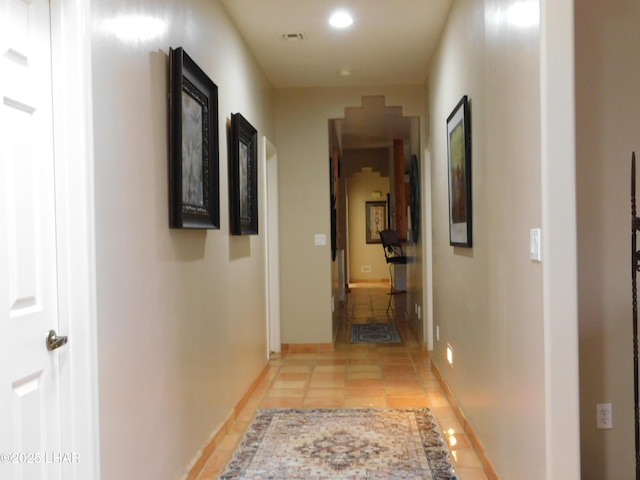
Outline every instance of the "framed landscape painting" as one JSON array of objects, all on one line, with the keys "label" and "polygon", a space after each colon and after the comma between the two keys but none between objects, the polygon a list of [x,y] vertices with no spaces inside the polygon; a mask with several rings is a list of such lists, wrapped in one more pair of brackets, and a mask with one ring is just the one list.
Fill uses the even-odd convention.
[{"label": "framed landscape painting", "polygon": [[218,106],[217,87],[192,59],[180,47],[169,51],[169,200],[169,227],[179,228],[220,229],[219,187]]},{"label": "framed landscape painting", "polygon": [[468,98],[465,94],[447,119],[449,195],[449,215],[450,245],[472,248],[472,209],[471,174],[471,130]]}]

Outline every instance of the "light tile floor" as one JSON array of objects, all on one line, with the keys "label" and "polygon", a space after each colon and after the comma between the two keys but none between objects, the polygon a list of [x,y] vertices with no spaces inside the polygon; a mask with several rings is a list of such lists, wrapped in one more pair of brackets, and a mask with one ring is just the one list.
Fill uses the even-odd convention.
[{"label": "light tile floor", "polygon": [[[429,353],[423,350],[404,320],[404,295],[395,295],[389,317],[386,312],[388,301],[388,288],[383,285],[353,285],[341,312],[343,318],[337,337],[334,351],[319,351],[315,349],[287,352],[273,356],[269,363],[267,374],[235,421],[230,432],[226,435],[205,466],[198,480],[215,480],[223,471],[258,408],[355,408],[359,407],[396,408],[429,407],[436,416],[451,450],[456,472],[460,480],[487,480],[479,460],[431,369]],[[403,344],[350,344],[351,323],[389,322],[395,321]]]}]

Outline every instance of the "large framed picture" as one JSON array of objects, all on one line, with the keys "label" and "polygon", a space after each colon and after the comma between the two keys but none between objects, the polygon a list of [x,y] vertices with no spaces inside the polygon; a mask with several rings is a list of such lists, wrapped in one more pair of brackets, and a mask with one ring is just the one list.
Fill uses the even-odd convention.
[{"label": "large framed picture", "polygon": [[383,201],[370,201],[365,203],[366,227],[366,244],[381,243],[380,231],[386,230],[386,221],[387,215],[386,210],[387,204]]},{"label": "large framed picture", "polygon": [[258,207],[257,184],[257,131],[239,112],[231,117],[230,170],[230,211],[231,233],[235,235],[245,235],[258,234]]},{"label": "large framed picture", "polygon": [[220,229],[219,184],[218,107],[218,96],[217,87],[180,46],[169,51],[169,176],[170,228]]},{"label": "large framed picture", "polygon": [[448,151],[449,201],[450,246],[472,247],[472,203],[471,180],[471,125],[468,98],[465,94],[447,119]]}]

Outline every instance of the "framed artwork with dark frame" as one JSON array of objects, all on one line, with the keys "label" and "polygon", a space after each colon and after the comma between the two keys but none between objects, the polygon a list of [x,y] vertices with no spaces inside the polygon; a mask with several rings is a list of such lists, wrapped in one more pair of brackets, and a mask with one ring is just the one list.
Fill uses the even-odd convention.
[{"label": "framed artwork with dark frame", "polygon": [[414,243],[417,243],[419,239],[420,227],[421,205],[421,194],[419,168],[419,163],[416,155],[412,155],[410,162],[409,201],[410,210],[411,230],[412,239]]},{"label": "framed artwork with dark frame", "polygon": [[449,191],[449,217],[450,245],[468,248],[472,247],[472,203],[471,180],[471,126],[468,96],[464,95],[447,119],[448,161]]},{"label": "framed artwork with dark frame", "polygon": [[258,207],[257,184],[257,131],[240,113],[232,114],[231,122],[230,165],[229,189],[230,193],[230,211],[231,233],[235,235],[247,235],[258,234]]},{"label": "framed artwork with dark frame", "polygon": [[191,59],[181,47],[169,50],[169,176],[170,228],[220,229],[219,184],[218,105],[217,87],[192,59]]},{"label": "framed artwork with dark frame", "polygon": [[333,166],[337,163],[339,164],[334,157],[329,157],[330,185],[330,215],[331,237],[331,257],[332,261],[335,261],[337,257],[337,210],[338,180],[339,172],[335,171],[340,169]]},{"label": "framed artwork with dark frame", "polygon": [[369,201],[365,203],[366,227],[366,244],[382,243],[380,235],[380,231],[385,230],[386,229],[387,207],[387,203],[383,201]]}]

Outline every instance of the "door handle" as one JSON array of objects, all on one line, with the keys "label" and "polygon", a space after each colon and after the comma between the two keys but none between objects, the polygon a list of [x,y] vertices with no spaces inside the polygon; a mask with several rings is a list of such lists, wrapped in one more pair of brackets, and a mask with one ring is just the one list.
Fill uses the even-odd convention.
[{"label": "door handle", "polygon": [[57,336],[55,330],[50,330],[46,340],[46,344],[47,350],[51,351],[61,347],[68,342],[68,336]]}]

